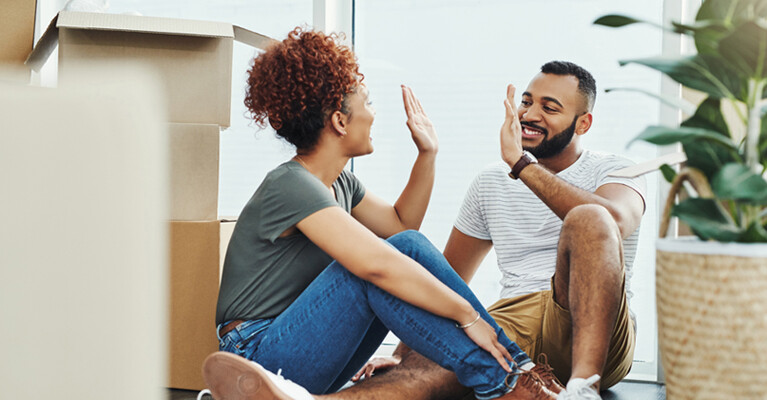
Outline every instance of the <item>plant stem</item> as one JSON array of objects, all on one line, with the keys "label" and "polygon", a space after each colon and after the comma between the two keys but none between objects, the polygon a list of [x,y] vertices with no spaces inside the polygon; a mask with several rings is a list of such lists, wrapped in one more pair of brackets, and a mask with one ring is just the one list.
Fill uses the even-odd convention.
[{"label": "plant stem", "polygon": [[759,173],[760,160],[759,147],[759,138],[761,131],[761,108],[760,106],[762,93],[765,87],[765,80],[750,79],[749,78],[748,111],[748,120],[746,136],[745,153],[747,166],[756,173]]},{"label": "plant stem", "polygon": [[[761,110],[762,94],[767,82],[763,79],[758,80],[751,77],[748,84],[748,122],[746,131],[745,150],[746,165],[755,173],[761,175],[761,169],[759,142],[761,131]],[[744,228],[748,227],[752,221],[758,221],[761,207],[753,205],[744,205],[742,209],[741,226]]]}]

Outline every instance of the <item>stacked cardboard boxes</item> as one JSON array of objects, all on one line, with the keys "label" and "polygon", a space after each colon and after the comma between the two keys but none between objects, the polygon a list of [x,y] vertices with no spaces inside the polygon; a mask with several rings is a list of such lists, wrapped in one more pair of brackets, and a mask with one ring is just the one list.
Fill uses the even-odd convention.
[{"label": "stacked cardboard boxes", "polygon": [[0,79],[13,82],[28,83],[30,76],[29,70],[23,63],[33,48],[36,6],[36,0],[4,0],[2,4],[2,13],[0,13],[0,69],[2,73]]},{"label": "stacked cardboard boxes", "polygon": [[169,334],[169,387],[199,390],[205,386],[201,376],[201,363],[208,354],[217,350],[214,316],[223,256],[235,223],[218,218],[219,132],[230,125],[230,113],[233,41],[237,41],[262,50],[274,40],[231,24],[126,15],[72,12],[60,12],[43,35],[26,62],[37,71],[46,61],[55,47],[59,46],[59,84],[66,85],[70,75],[90,65],[99,65],[100,69],[134,62],[149,66],[161,76],[167,96],[167,108],[170,151],[170,313],[167,327]]}]

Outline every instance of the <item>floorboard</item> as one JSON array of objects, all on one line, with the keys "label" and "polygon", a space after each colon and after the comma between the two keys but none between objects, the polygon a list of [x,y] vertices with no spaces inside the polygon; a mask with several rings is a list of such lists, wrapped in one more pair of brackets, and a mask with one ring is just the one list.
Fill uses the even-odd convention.
[{"label": "floorboard", "polygon": [[[665,386],[658,384],[642,382],[622,382],[608,390],[601,393],[604,400],[665,400]],[[169,395],[168,400],[195,400],[198,392],[185,390],[169,389],[168,392]],[[203,400],[210,400],[210,397],[205,396]]]}]

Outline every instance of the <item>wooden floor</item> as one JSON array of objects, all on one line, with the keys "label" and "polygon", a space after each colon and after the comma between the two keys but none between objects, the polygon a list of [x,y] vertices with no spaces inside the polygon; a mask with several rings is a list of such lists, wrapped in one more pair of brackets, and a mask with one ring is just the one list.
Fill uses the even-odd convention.
[{"label": "wooden floor", "polygon": [[[608,390],[601,393],[604,400],[665,400],[665,386],[651,383],[627,382],[622,382]],[[192,391],[169,389],[169,395],[168,400],[192,400],[196,399],[197,391]],[[203,400],[210,400],[210,396],[205,396]]]}]

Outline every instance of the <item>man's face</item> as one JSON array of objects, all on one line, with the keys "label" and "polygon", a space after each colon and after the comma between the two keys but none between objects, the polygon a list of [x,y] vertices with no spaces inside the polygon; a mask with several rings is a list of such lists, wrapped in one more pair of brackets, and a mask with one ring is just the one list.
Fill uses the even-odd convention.
[{"label": "man's face", "polygon": [[578,126],[580,116],[587,112],[585,102],[578,90],[578,79],[571,75],[559,75],[539,73],[530,83],[523,94],[518,110],[519,119],[522,126],[522,144],[524,149],[530,152],[538,158],[549,158],[558,155],[570,144]]}]

